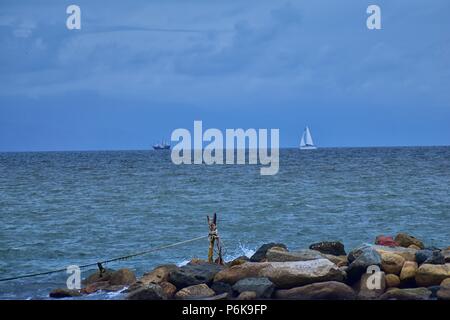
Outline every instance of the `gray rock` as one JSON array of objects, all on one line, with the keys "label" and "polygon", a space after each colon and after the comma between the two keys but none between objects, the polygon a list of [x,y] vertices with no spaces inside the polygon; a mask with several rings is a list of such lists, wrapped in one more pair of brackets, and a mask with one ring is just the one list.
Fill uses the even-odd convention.
[{"label": "gray rock", "polygon": [[175,285],[179,289],[186,287],[204,283],[208,285],[211,283],[215,275],[225,267],[216,264],[204,263],[199,263],[197,264],[190,264],[171,270],[169,274],[169,282]]},{"label": "gray rock", "polygon": [[431,256],[426,259],[424,263],[427,264],[445,264],[445,258],[443,254],[439,251],[433,251]]},{"label": "gray rock", "polygon": [[279,247],[283,248],[287,250],[287,246],[281,243],[269,243],[263,245],[254,253],[250,259],[251,262],[261,262],[265,260],[267,251],[268,250],[273,247]]},{"label": "gray rock", "polygon": [[346,255],[345,249],[343,244],[341,242],[335,241],[331,242],[325,241],[327,242],[323,242],[315,243],[310,245],[309,249],[318,251],[325,254],[329,254],[337,256],[344,255]]},{"label": "gray rock", "polygon": [[415,257],[416,261],[419,265],[423,263],[433,255],[433,251],[428,249],[424,249],[422,250],[418,250],[415,255]]},{"label": "gray rock", "polygon": [[267,251],[266,256],[267,261],[272,262],[300,261],[305,261],[319,259],[324,258],[320,252],[312,250],[306,249],[302,250],[290,251],[279,250],[276,246]]},{"label": "gray rock", "polygon": [[327,282],[315,283],[300,287],[298,287],[286,290],[276,290],[274,297],[278,299],[291,300],[352,300],[356,297],[355,293],[353,289],[347,285],[340,282],[331,281]]},{"label": "gray rock", "polygon": [[348,258],[348,262],[351,263],[360,255],[366,250],[373,247],[372,245],[368,244],[363,244],[359,246],[350,251],[347,257]]},{"label": "gray rock", "polygon": [[131,300],[164,300],[168,297],[166,297],[162,288],[160,285],[152,283],[148,283],[150,284],[145,285],[131,292],[127,295],[126,299]]},{"label": "gray rock", "polygon": [[376,250],[369,246],[363,249],[356,255],[356,259],[353,260],[346,271],[347,275],[347,279],[350,283],[354,283],[360,279],[363,274],[367,272],[367,268],[370,266],[376,266],[381,267],[381,256]]},{"label": "gray rock", "polygon": [[251,291],[256,293],[257,298],[267,299],[271,297],[275,287],[273,283],[269,279],[265,277],[256,277],[252,278],[245,278],[239,281],[232,286],[233,290],[239,292],[237,293],[242,293],[247,291]]},{"label": "gray rock", "polygon": [[390,290],[383,294],[380,298],[382,300],[426,300],[430,299],[431,295],[431,291],[426,288],[420,287],[422,288],[416,288],[402,289],[394,288]]},{"label": "gray rock", "polygon": [[211,286],[210,288],[218,295],[221,294],[226,293],[229,295],[227,296],[232,296],[233,294],[232,286],[230,284],[223,282],[214,282]]}]

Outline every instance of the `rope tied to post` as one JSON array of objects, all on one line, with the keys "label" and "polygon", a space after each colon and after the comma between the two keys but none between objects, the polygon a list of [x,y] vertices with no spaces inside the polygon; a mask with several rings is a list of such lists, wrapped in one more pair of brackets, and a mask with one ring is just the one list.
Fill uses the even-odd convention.
[{"label": "rope tied to post", "polygon": [[[211,220],[208,214],[207,216],[207,220],[209,228],[209,232],[208,236],[210,244],[209,246],[208,255],[208,262],[211,263],[216,262],[216,263],[221,265],[224,263],[222,255],[222,246],[220,240],[220,239],[217,228],[217,215],[215,212],[212,219]],[[218,257],[214,262],[214,244],[216,244]]]}]

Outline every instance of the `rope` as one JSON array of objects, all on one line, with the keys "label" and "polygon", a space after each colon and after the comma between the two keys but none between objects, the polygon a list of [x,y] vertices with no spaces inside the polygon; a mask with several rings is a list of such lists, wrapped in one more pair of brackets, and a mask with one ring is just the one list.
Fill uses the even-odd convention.
[{"label": "rope", "polygon": [[[195,238],[166,245],[131,254],[124,256],[109,259],[79,266],[80,269],[96,266],[100,267],[101,265],[106,263],[118,261],[125,260],[138,256],[145,255],[157,251],[177,246],[185,244],[209,237],[207,236],[201,236]],[[64,272],[68,269],[64,268],[60,268],[62,269],[57,269],[49,271],[36,273],[17,276],[6,278],[0,279],[0,282],[8,281],[13,280],[25,278],[35,277],[44,275],[48,275],[61,272]]]}]

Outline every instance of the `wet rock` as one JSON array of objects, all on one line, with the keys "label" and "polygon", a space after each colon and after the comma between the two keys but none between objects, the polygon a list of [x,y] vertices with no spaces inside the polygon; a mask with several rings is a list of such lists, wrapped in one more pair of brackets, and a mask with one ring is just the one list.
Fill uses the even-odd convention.
[{"label": "wet rock", "polygon": [[395,288],[400,286],[400,279],[397,275],[393,274],[387,274],[385,278],[386,282],[386,287],[389,288]]},{"label": "wet rock", "polygon": [[383,252],[379,255],[381,255],[381,266],[382,270],[386,272],[388,274],[394,274],[399,275],[402,269],[405,259],[401,256],[397,254],[389,252]]},{"label": "wet rock", "polygon": [[299,261],[304,261],[320,259],[324,257],[317,251],[307,249],[303,250],[291,251],[292,252],[287,251],[283,248],[278,247],[274,247],[267,250],[266,256],[266,260],[270,262],[276,262]]},{"label": "wet rock", "polygon": [[347,285],[340,282],[330,281],[328,282],[314,283],[300,287],[296,287],[291,289],[283,290],[277,290],[273,296],[278,299],[292,300],[351,300],[355,299],[356,295],[353,289]]},{"label": "wet rock", "polygon": [[407,248],[411,245],[414,245],[422,249],[424,248],[424,246],[423,242],[416,238],[412,236],[405,233],[400,233],[395,237],[395,241],[401,246]]},{"label": "wet rock", "polygon": [[241,256],[237,258],[226,264],[230,267],[235,265],[239,265],[247,262],[251,260],[246,256]]},{"label": "wet rock", "polygon": [[422,264],[429,258],[433,255],[433,251],[428,249],[424,249],[416,252],[415,257],[416,262],[420,265]]},{"label": "wet rock", "polygon": [[127,295],[126,299],[131,300],[163,300],[167,298],[165,295],[163,290],[161,286],[157,284],[150,283],[148,284],[143,286],[131,292]]},{"label": "wet rock", "polygon": [[426,264],[422,264],[417,270],[415,278],[417,285],[427,287],[429,286],[440,285],[441,282],[447,278],[450,278],[450,264],[440,265]]},{"label": "wet rock", "polygon": [[337,266],[327,259],[316,259],[318,260],[286,262],[268,262],[254,263],[250,262],[242,265],[236,266],[223,270],[215,275],[214,281],[221,281],[233,284],[242,279],[252,277],[267,277],[274,283],[277,288],[289,288],[303,285],[315,282],[326,281],[343,281],[345,274]]},{"label": "wet rock", "polygon": [[178,299],[199,299],[207,297],[211,297],[215,295],[215,292],[211,289],[205,284],[201,283],[203,284],[199,284],[186,287],[182,289],[175,294],[175,298]]},{"label": "wet rock", "polygon": [[157,284],[162,282],[166,282],[169,280],[169,276],[170,272],[178,268],[177,266],[173,264],[168,264],[170,265],[162,265],[157,267],[151,271],[147,273],[146,273],[138,280],[143,284],[155,283]]},{"label": "wet rock", "polygon": [[126,287],[123,285],[109,285],[103,289],[102,290],[106,292],[117,292],[122,290]]},{"label": "wet rock", "polygon": [[417,262],[409,261],[405,261],[400,274],[400,280],[403,285],[411,285],[415,283],[415,277],[418,267],[418,266]]},{"label": "wet rock", "polygon": [[447,278],[441,282],[440,287],[436,294],[437,298],[440,300],[450,300],[450,278]]},{"label": "wet rock", "polygon": [[64,288],[58,288],[53,290],[49,293],[49,297],[54,298],[62,298],[77,297],[81,296],[81,294],[79,290],[75,290]]},{"label": "wet rock", "polygon": [[375,242],[376,245],[394,247],[399,246],[399,245],[391,236],[387,236],[381,235],[379,236],[377,236]]},{"label": "wet rock", "polygon": [[379,298],[382,300],[426,300],[430,299],[431,293],[431,291],[426,288],[417,288],[403,289],[393,288],[385,293]]},{"label": "wet rock", "polygon": [[250,259],[251,262],[260,262],[265,261],[266,257],[266,254],[269,249],[273,247],[279,247],[283,248],[287,250],[287,246],[281,243],[269,243],[263,245],[254,253]]},{"label": "wet rock", "polygon": [[82,284],[87,286],[87,285],[98,282],[105,281],[109,281],[111,276],[114,272],[115,271],[111,269],[107,269],[102,273],[101,273],[98,271],[95,272],[91,274],[85,279],[82,282]]},{"label": "wet rock", "polygon": [[250,291],[243,291],[245,292],[241,292],[237,298],[237,300],[252,300],[257,299],[257,295],[256,292]]},{"label": "wet rock", "polygon": [[109,286],[109,282],[107,281],[102,281],[98,282],[92,283],[81,289],[81,292],[85,294],[90,294],[103,290]]},{"label": "wet rock", "polygon": [[225,267],[217,264],[203,263],[197,264],[190,264],[171,270],[169,274],[169,281],[173,284],[179,289],[186,287],[204,283],[209,285],[212,281],[215,275]]},{"label": "wet rock", "polygon": [[324,254],[328,254],[338,256],[342,255],[346,255],[345,249],[343,244],[341,242],[335,241],[331,242],[327,241],[323,242],[322,242],[311,244],[309,248],[309,249],[317,251]]},{"label": "wet rock", "polygon": [[417,251],[415,249],[400,247],[390,247],[374,245],[373,247],[377,252],[381,254],[386,252],[389,253],[393,253],[401,256],[407,261],[415,261],[415,256]]},{"label": "wet rock", "polygon": [[367,300],[376,299],[384,293],[386,289],[386,282],[385,278],[386,276],[384,272],[381,271],[376,273],[377,277],[373,277],[374,273],[364,273],[359,281],[353,287],[357,293],[358,299],[363,300]]},{"label": "wet rock", "polygon": [[233,285],[233,290],[239,293],[242,293],[248,291],[255,292],[257,298],[267,299],[271,297],[275,287],[273,283],[269,279],[265,277],[257,277],[253,278],[245,278],[240,280]]},{"label": "wet rock", "polygon": [[120,269],[112,273],[108,283],[112,286],[120,285],[124,286],[129,285],[135,282],[136,278],[134,272],[129,269],[123,268],[125,269]]},{"label": "wet rock", "polygon": [[218,295],[220,294],[227,293],[229,297],[233,296],[233,292],[232,287],[230,284],[223,282],[213,282],[212,286],[211,284],[211,289]]},{"label": "wet rock", "polygon": [[366,274],[368,266],[376,266],[381,267],[381,257],[379,253],[371,247],[367,247],[362,250],[356,255],[356,259],[348,266],[347,272],[347,279],[350,283],[354,283],[358,281],[365,272]]},{"label": "wet rock", "polygon": [[170,299],[172,299],[174,296],[177,290],[177,288],[172,284],[170,282],[164,281],[165,282],[160,282],[159,285],[161,287],[164,294],[165,298]]},{"label": "wet rock", "polygon": [[426,259],[424,263],[427,264],[445,264],[445,258],[443,254],[439,251],[433,251],[431,256]]}]

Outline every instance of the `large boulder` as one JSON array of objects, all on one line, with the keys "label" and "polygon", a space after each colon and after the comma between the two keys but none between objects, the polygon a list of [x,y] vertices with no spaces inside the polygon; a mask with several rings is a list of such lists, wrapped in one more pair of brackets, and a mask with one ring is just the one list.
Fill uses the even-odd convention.
[{"label": "large boulder", "polygon": [[165,297],[168,299],[172,299],[174,296],[177,290],[177,288],[172,284],[170,282],[164,281],[165,282],[160,282],[159,285],[162,289]]},{"label": "large boulder", "polygon": [[379,253],[370,246],[366,247],[362,248],[357,252],[352,252],[352,259],[354,259],[350,264],[346,271],[347,275],[347,279],[350,283],[354,283],[358,281],[362,275],[367,272],[368,267],[372,266],[376,266],[381,267],[381,257]]},{"label": "large boulder", "polygon": [[335,241],[331,242],[327,241],[323,242],[322,242],[311,244],[309,248],[309,249],[321,252],[321,253],[335,255],[335,256],[346,255],[345,249],[344,246],[341,242]]},{"label": "large boulder", "polygon": [[386,289],[386,282],[385,278],[386,276],[384,272],[379,271],[376,274],[372,273],[364,273],[359,280],[353,287],[357,293],[357,297],[361,300],[367,300],[376,299],[384,293]]},{"label": "large boulder", "polygon": [[175,294],[175,298],[178,299],[200,299],[209,297],[213,297],[216,293],[205,284],[203,283],[191,286],[186,287],[182,289]]},{"label": "large boulder", "polygon": [[329,260],[325,259],[316,259],[318,260],[286,262],[277,262],[247,263],[226,269],[216,274],[214,281],[221,281],[233,284],[244,278],[253,277],[266,277],[275,284],[276,288],[290,288],[304,285],[316,282],[331,281],[343,281],[345,273]]},{"label": "large boulder", "polygon": [[450,278],[447,278],[441,282],[439,290],[437,292],[437,298],[440,300],[450,300]]},{"label": "large boulder", "polygon": [[417,250],[411,248],[397,247],[391,247],[374,245],[373,247],[377,252],[381,254],[386,252],[389,253],[393,253],[401,256],[407,261],[415,261],[416,257],[415,258]]},{"label": "large boulder", "polygon": [[232,289],[240,294],[247,291],[251,291],[256,293],[257,298],[267,299],[271,297],[273,292],[275,288],[274,284],[266,277],[257,277],[253,278],[245,278],[240,280],[233,285]]},{"label": "large boulder", "polygon": [[417,270],[415,278],[417,285],[426,287],[431,286],[438,285],[447,278],[450,278],[450,264],[440,265],[426,264],[422,264]]},{"label": "large boulder", "polygon": [[386,281],[386,287],[389,288],[395,288],[399,287],[401,282],[399,276],[398,276],[395,274],[387,274],[385,279]]},{"label": "large boulder", "polygon": [[423,250],[418,250],[415,255],[415,259],[418,264],[420,265],[424,263],[428,258],[432,257],[433,253],[433,251],[428,249],[421,249]]},{"label": "large boulder", "polygon": [[301,250],[292,251],[288,251],[282,248],[278,247],[273,247],[267,250],[266,256],[266,260],[270,262],[276,262],[299,261],[304,261],[320,259],[324,257],[317,251],[305,249]]},{"label": "large boulder", "polygon": [[323,257],[329,260],[335,264],[339,267],[349,266],[348,265],[348,259],[346,255],[342,255],[338,256],[327,254],[322,254]]},{"label": "large boulder", "polygon": [[250,259],[251,262],[261,262],[265,261],[267,252],[270,248],[275,247],[283,248],[287,250],[287,246],[281,243],[268,243],[263,245],[259,248],[257,250],[252,256]]},{"label": "large boulder", "polygon": [[49,297],[54,298],[62,298],[77,297],[81,296],[81,294],[79,290],[70,289],[64,288],[58,288],[53,290],[49,293]]},{"label": "large boulder", "polygon": [[167,299],[167,297],[163,289],[159,284],[149,283],[149,284],[141,286],[141,287],[128,293],[126,299],[131,300],[162,300]]},{"label": "large boulder", "polygon": [[233,291],[232,287],[229,283],[221,282],[213,282],[211,286],[209,287],[218,295],[226,293],[230,298],[233,294]]},{"label": "large boulder", "polygon": [[402,284],[403,285],[407,286],[409,285],[413,285],[415,282],[415,278],[418,267],[418,266],[417,262],[409,261],[405,261],[405,262],[400,273],[400,280]]},{"label": "large boulder", "polygon": [[169,279],[170,272],[177,269],[178,268],[177,266],[173,264],[168,264],[170,265],[162,265],[157,267],[151,271],[144,274],[139,280],[142,284],[156,283],[157,284],[163,282],[167,282]]},{"label": "large boulder", "polygon": [[381,266],[382,270],[386,272],[388,274],[394,274],[399,275],[402,269],[405,259],[401,256],[397,254],[389,252],[383,252],[379,255],[381,255]]},{"label": "large boulder", "polygon": [[237,296],[237,300],[253,300],[257,299],[257,295],[256,292],[250,291],[245,291],[241,293],[240,293],[238,297]]},{"label": "large boulder", "polygon": [[292,300],[352,300],[356,297],[355,293],[353,289],[347,285],[343,283],[334,281],[329,281],[325,282],[315,283],[299,287],[297,287],[285,290],[277,290],[274,295],[275,299]]},{"label": "large boulder", "polygon": [[220,271],[225,268],[221,265],[209,263],[201,263],[191,264],[191,263],[184,266],[171,270],[169,274],[169,282],[175,285],[178,289],[203,283],[209,285],[212,281],[215,275]]},{"label": "large boulder", "polygon": [[431,256],[427,258],[424,262],[426,264],[445,264],[445,258],[443,254],[439,251],[437,250],[432,252]]},{"label": "large boulder", "polygon": [[114,272],[114,270],[110,269],[106,269],[101,273],[98,271],[95,272],[91,274],[85,279],[82,282],[82,284],[88,286],[86,285],[92,284],[98,282],[105,281],[109,281],[111,277],[111,276]]},{"label": "large boulder", "polygon": [[445,249],[441,251],[441,252],[444,257],[444,259],[446,263],[450,263],[450,249]]},{"label": "large boulder", "polygon": [[422,288],[416,288],[404,289],[394,288],[390,290],[389,290],[380,297],[381,300],[426,300],[430,299],[431,293],[431,291],[426,288],[420,287]]},{"label": "large boulder", "polygon": [[412,236],[405,233],[399,233],[395,238],[395,242],[396,242],[401,246],[407,248],[411,245],[414,245],[422,249],[424,248],[424,245],[422,241]]},{"label": "large boulder", "polygon": [[399,246],[399,244],[390,236],[388,236],[380,235],[376,237],[375,243],[376,245],[394,247]]},{"label": "large boulder", "polygon": [[91,294],[99,291],[104,290],[110,286],[109,282],[107,281],[98,281],[100,282],[96,282],[88,284],[87,286],[81,289],[81,292],[84,294]]},{"label": "large boulder", "polygon": [[134,272],[129,269],[123,268],[125,269],[120,269],[112,273],[108,283],[112,286],[124,286],[129,285],[135,282],[136,278]]}]

